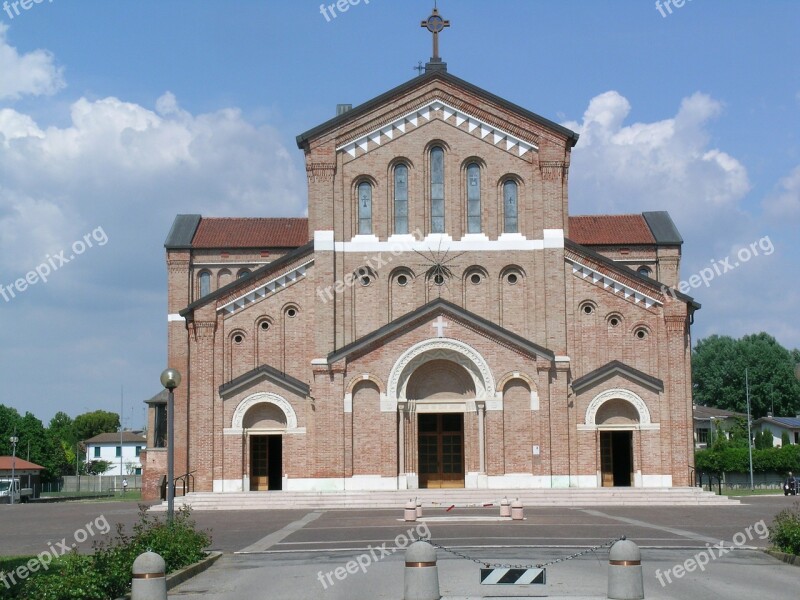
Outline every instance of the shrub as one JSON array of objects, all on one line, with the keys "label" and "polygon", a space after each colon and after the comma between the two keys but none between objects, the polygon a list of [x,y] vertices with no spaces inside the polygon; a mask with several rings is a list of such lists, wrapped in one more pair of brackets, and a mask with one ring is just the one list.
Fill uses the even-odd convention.
[{"label": "shrub", "polygon": [[786,509],[780,512],[775,518],[770,528],[770,540],[778,550],[788,553],[800,556],[800,503],[796,502],[793,509]]},{"label": "shrub", "polygon": [[116,535],[104,542],[95,543],[93,554],[81,555],[74,551],[54,561],[47,572],[41,572],[25,581],[18,597],[23,600],[106,600],[124,595],[130,588],[132,565],[137,556],[146,551],[156,552],[165,559],[167,574],[196,562],[205,556],[204,549],[211,543],[210,533],[197,530],[188,508],[181,508],[176,514],[173,523],[169,524],[162,518],[148,515],[146,505],[140,505],[139,522],[133,526],[133,535],[128,535],[121,524],[117,527]]}]

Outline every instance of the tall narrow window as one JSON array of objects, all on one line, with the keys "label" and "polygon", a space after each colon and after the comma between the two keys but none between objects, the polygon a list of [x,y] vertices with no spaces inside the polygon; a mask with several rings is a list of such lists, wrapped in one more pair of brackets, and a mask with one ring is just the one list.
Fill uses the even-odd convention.
[{"label": "tall narrow window", "polygon": [[473,163],[467,167],[467,212],[468,216],[467,221],[467,233],[481,233],[481,202],[480,179],[480,165]]},{"label": "tall narrow window", "polygon": [[408,234],[408,166],[400,164],[395,167],[394,178],[394,209],[395,217],[394,232],[397,234]]},{"label": "tall narrow window", "polygon": [[444,173],[444,151],[441,147],[436,147],[431,150],[430,158],[431,170],[431,233],[445,233],[445,226]]},{"label": "tall narrow window", "polygon": [[504,233],[518,233],[518,187],[516,182],[512,181],[506,181],[503,186],[504,208]]},{"label": "tall narrow window", "polygon": [[199,296],[203,297],[209,294],[210,292],[211,277],[209,272],[206,271],[200,274],[199,279]]},{"label": "tall narrow window", "polygon": [[369,183],[365,182],[358,185],[358,213],[359,221],[358,234],[372,234],[372,187]]}]

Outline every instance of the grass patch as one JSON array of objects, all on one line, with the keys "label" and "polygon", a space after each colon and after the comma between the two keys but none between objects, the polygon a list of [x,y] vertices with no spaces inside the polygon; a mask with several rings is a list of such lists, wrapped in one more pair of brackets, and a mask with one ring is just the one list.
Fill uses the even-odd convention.
[{"label": "grass patch", "polygon": [[783,495],[783,491],[780,489],[759,489],[751,490],[748,488],[743,489],[723,489],[723,495],[737,497],[759,495]]}]

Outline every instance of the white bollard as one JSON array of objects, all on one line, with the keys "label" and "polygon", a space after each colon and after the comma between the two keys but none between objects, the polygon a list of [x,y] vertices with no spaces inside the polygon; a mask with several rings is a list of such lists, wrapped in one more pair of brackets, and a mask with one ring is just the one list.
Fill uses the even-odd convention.
[{"label": "white bollard", "polygon": [[167,592],[165,568],[165,560],[159,555],[152,552],[145,552],[137,557],[132,566],[132,579],[131,600],[167,600]]},{"label": "white bollard", "polygon": [[511,505],[511,514],[512,520],[524,520],[524,513],[523,506],[522,502],[517,498]]},{"label": "white bollard", "polygon": [[418,497],[416,500],[416,517],[420,519],[423,515],[422,504]]},{"label": "white bollard", "polygon": [[436,550],[430,543],[422,541],[413,542],[407,549],[405,556],[404,600],[440,600],[438,572]]},{"label": "white bollard", "polygon": [[615,543],[610,549],[609,556],[608,591],[607,598],[615,600],[644,600],[643,572],[641,564],[641,553],[638,545],[626,538]]},{"label": "white bollard", "polygon": [[405,504],[404,515],[404,520],[408,522],[412,522],[416,521],[417,516],[417,512],[416,503],[412,498]]},{"label": "white bollard", "polygon": [[505,496],[500,503],[500,517],[511,517],[511,507],[508,499]]}]

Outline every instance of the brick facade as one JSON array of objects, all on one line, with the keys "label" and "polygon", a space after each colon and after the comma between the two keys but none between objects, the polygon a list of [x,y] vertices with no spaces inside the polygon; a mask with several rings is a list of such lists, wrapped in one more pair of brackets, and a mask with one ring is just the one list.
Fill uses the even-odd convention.
[{"label": "brick facade", "polygon": [[[680,240],[665,212],[575,221],[575,236],[571,238],[567,196],[570,153],[578,135],[439,70],[431,71],[298,137],[308,172],[308,220],[210,219],[179,215],[167,242],[169,364],[185,375],[176,393],[176,475],[194,471],[197,491],[388,489],[440,486],[501,488],[688,485],[691,444],[690,321],[698,304],[671,289],[679,280]],[[433,231],[431,149],[444,150],[444,234]],[[479,165],[480,233],[468,233],[467,167]],[[145,496],[154,497],[166,466],[164,449],[150,447],[145,456]],[[397,234],[395,168],[402,164],[407,168],[408,232]],[[371,194],[369,233],[359,233],[359,184],[369,183]],[[511,180],[516,185],[517,228],[508,232],[512,209],[504,190]],[[309,245],[297,240],[298,226],[307,225]],[[207,277],[208,295],[200,294],[203,273]]]}]

